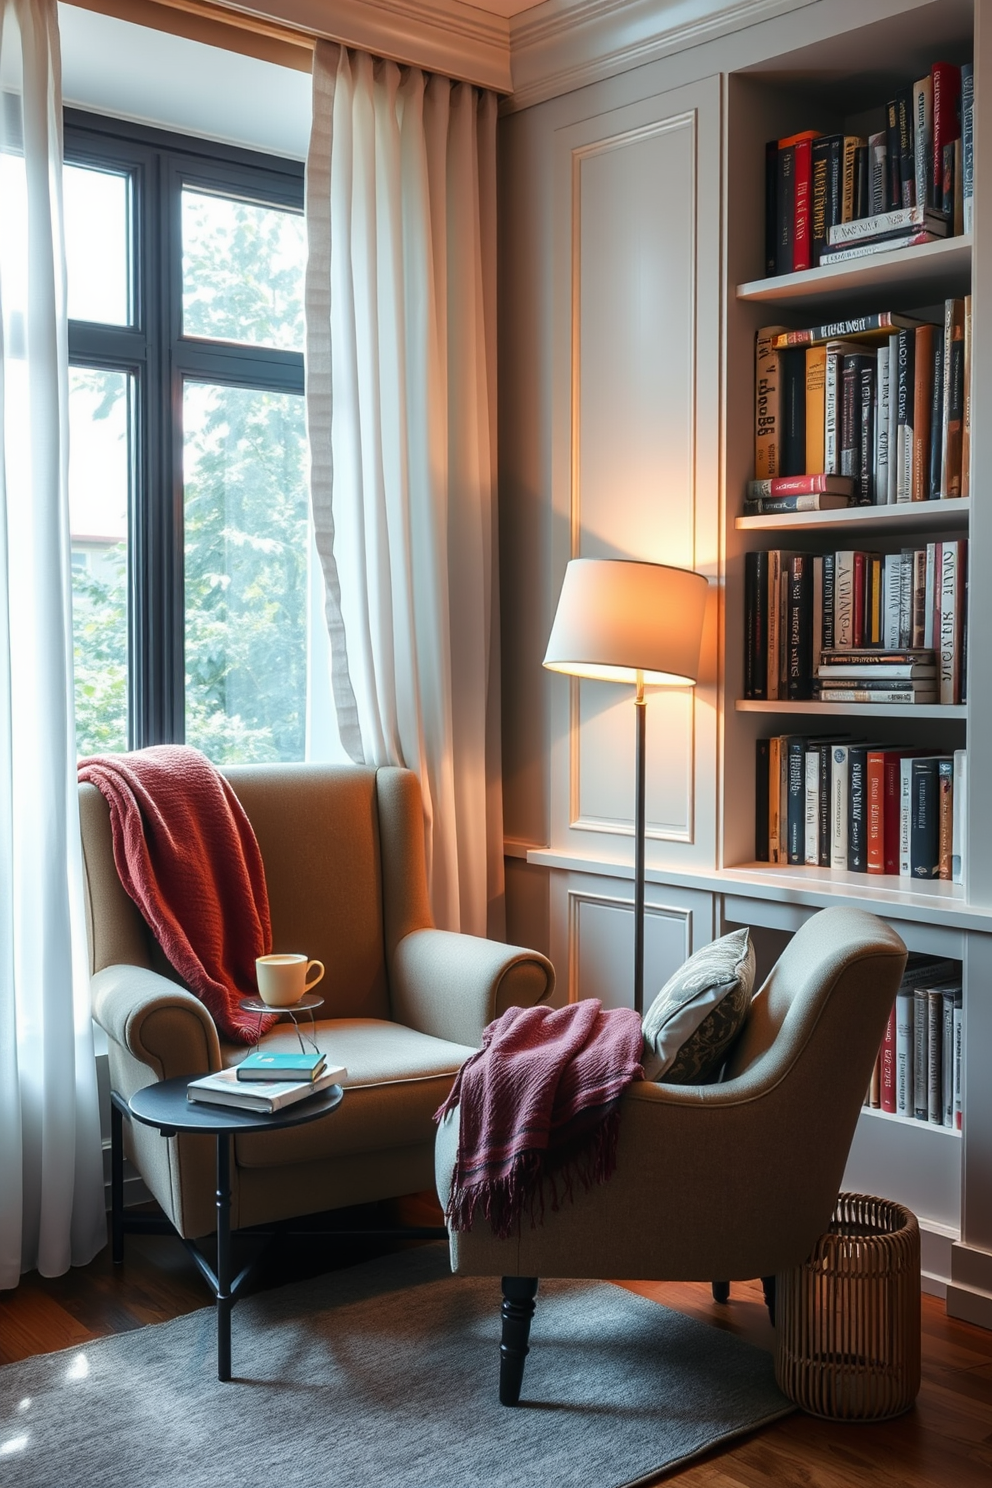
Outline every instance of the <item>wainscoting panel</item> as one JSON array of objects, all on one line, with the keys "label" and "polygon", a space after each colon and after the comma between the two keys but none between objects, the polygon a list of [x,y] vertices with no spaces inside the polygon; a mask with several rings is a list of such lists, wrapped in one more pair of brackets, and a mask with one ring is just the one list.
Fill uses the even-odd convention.
[{"label": "wainscoting panel", "polygon": [[[698,569],[712,578],[717,605],[719,482],[719,81],[714,78],[590,117],[558,131],[556,139],[554,473],[556,583],[571,556],[639,559]],[[634,784],[632,688],[555,679],[554,754],[552,845],[614,857],[609,838],[632,833]],[[650,863],[715,862],[715,656],[709,647],[700,688],[648,694],[647,814]]]},{"label": "wainscoting panel", "polygon": [[[633,885],[622,879],[566,872],[552,872],[551,899],[552,927],[552,956],[558,975],[557,999],[562,1002],[597,996],[606,1007],[633,1006]],[[645,923],[645,1004],[649,1006],[658,990],[691,953],[712,938],[712,899],[708,894],[648,884]]]}]

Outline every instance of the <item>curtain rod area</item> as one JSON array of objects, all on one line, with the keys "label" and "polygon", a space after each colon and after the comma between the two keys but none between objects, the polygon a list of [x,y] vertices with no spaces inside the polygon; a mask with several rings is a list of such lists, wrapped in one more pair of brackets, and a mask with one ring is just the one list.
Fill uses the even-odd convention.
[{"label": "curtain rod area", "polygon": [[393,5],[372,6],[353,0],[342,0],[323,11],[312,30],[301,22],[313,23],[313,5],[303,0],[300,25],[281,23],[264,16],[204,0],[66,0],[80,8],[310,73],[313,51],[318,39],[334,40],[404,64],[414,65],[505,94],[512,91],[508,22],[502,17],[489,15],[458,0],[447,0],[450,16],[419,12],[405,0]]}]

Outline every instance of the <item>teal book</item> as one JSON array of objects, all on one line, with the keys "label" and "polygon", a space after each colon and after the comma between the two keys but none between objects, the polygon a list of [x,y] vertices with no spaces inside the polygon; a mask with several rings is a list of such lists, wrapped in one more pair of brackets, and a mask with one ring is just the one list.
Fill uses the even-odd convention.
[{"label": "teal book", "polygon": [[278,1081],[293,1080],[300,1081],[316,1079],[324,1069],[325,1055],[318,1052],[296,1053],[279,1050],[264,1051],[260,1049],[248,1054],[236,1067],[237,1079],[243,1080]]}]

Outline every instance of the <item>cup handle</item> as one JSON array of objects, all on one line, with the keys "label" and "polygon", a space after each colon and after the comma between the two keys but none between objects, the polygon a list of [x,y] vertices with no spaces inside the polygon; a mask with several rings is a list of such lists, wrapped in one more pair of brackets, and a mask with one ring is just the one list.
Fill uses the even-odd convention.
[{"label": "cup handle", "polygon": [[321,980],[325,974],[325,968],[321,961],[314,959],[307,963],[306,973],[309,978],[310,969],[315,967],[319,968],[319,972],[310,980],[305,980],[304,993],[311,991]]}]

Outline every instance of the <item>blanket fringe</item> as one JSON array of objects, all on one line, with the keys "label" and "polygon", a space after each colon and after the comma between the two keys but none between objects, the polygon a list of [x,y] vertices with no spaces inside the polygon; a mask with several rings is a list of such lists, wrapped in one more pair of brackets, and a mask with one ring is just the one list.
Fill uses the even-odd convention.
[{"label": "blanket fringe", "polygon": [[532,1149],[518,1155],[507,1172],[465,1185],[456,1166],[445,1217],[451,1231],[470,1232],[478,1214],[488,1221],[496,1238],[508,1239],[523,1216],[528,1215],[532,1229],[543,1222],[547,1206],[554,1212],[573,1199],[576,1180],[585,1191],[608,1180],[616,1169],[619,1135],[620,1111],[618,1099],[602,1110],[604,1114],[591,1131],[587,1128],[560,1147],[541,1151]]}]

